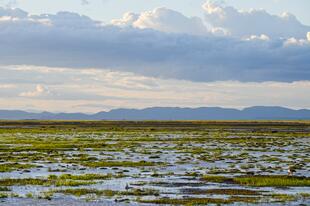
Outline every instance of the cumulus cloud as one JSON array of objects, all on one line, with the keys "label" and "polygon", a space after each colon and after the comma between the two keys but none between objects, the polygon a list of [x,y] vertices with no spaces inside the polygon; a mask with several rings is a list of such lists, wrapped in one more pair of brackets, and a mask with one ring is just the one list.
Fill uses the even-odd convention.
[{"label": "cumulus cloud", "polygon": [[309,33],[308,31],[307,36],[308,41],[310,41],[310,31]]},{"label": "cumulus cloud", "polygon": [[121,20],[112,20],[112,24],[120,25],[120,23],[123,25],[130,25],[136,28],[145,29],[147,28],[170,33],[184,33],[194,35],[205,35],[207,32],[207,30],[203,23],[201,19],[197,17],[193,17],[189,18],[178,12],[165,8],[157,8],[152,11],[143,12],[140,15],[131,13],[126,13]]},{"label": "cumulus cloud", "polygon": [[36,97],[41,96],[45,94],[48,94],[49,92],[49,90],[45,87],[44,86],[39,84],[38,86],[37,84],[34,91],[23,92],[19,94],[21,95],[18,96],[23,97]]},{"label": "cumulus cloud", "polygon": [[246,11],[242,10],[238,10],[233,7],[221,4],[211,1],[207,1],[203,6],[205,13],[205,19],[208,24],[211,28],[221,28],[227,30],[232,36],[242,37],[254,35],[259,35],[264,34],[273,38],[280,38],[278,37],[288,38],[292,37],[299,38],[304,38],[305,33],[310,30],[310,27],[304,25],[300,23],[296,17],[292,14],[288,13],[284,13],[280,16],[268,14],[264,9],[256,10],[254,9]]},{"label": "cumulus cloud", "polygon": [[[42,15],[31,15],[21,10],[9,9],[2,9],[0,13],[0,61],[2,65],[16,64],[23,64],[59,67],[82,68],[108,68],[118,71],[132,72],[146,76],[165,78],[185,79],[192,81],[211,81],[228,80],[251,81],[285,81],[306,80],[310,79],[310,48],[309,44],[297,45],[293,47],[286,46],[287,39],[272,39],[268,40],[267,33],[257,35],[253,34],[249,35],[248,40],[240,39],[227,36],[221,37],[209,35],[204,36],[184,34],[185,25],[190,25],[196,28],[195,20],[185,17],[166,9],[159,9],[136,16],[129,14],[122,19],[113,23],[117,25],[105,25],[101,22],[73,13],[63,12],[53,15],[48,14]],[[124,27],[127,23],[134,26]],[[145,27],[150,27],[150,29],[140,29]],[[216,7],[213,12],[220,9]],[[169,20],[172,15],[173,22]],[[177,25],[173,24],[181,20]],[[196,32],[200,29],[192,29]],[[3,18],[8,16],[13,18]]]},{"label": "cumulus cloud", "polygon": [[290,38],[288,39],[284,42],[285,47],[286,46],[309,46],[310,44],[308,43],[310,42],[305,39],[298,39],[294,38]]},{"label": "cumulus cloud", "polygon": [[139,14],[138,14],[131,12],[126,12],[121,19],[113,19],[111,22],[112,26],[113,25],[124,27],[129,26],[133,26],[134,22],[136,22],[139,18]]},{"label": "cumulus cloud", "polygon": [[253,41],[254,40],[265,41],[269,41],[270,40],[269,36],[263,34],[259,36],[255,35],[251,35],[250,37],[246,38],[246,40]]}]

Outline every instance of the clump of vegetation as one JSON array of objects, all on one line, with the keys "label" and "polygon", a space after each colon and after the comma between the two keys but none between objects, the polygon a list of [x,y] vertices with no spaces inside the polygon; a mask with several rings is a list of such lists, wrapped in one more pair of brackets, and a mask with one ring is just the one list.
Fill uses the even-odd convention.
[{"label": "clump of vegetation", "polygon": [[99,196],[100,195],[109,196],[108,193],[104,193],[106,192],[102,190],[90,189],[83,188],[80,188],[76,189],[70,189],[60,190],[56,190],[55,193],[61,193],[69,195],[79,196],[83,196],[89,194],[95,194]]},{"label": "clump of vegetation", "polygon": [[193,194],[200,195],[207,194],[224,195],[259,195],[263,194],[259,191],[243,189],[207,189],[196,189],[192,188],[190,189],[186,189],[180,190],[184,193],[187,194]]},{"label": "clump of vegetation", "polygon": [[27,193],[26,196],[28,198],[33,198],[33,194],[31,193]]},{"label": "clump of vegetation", "polygon": [[37,198],[44,199],[51,200],[54,194],[54,192],[52,191],[46,191],[39,194],[41,195]]},{"label": "clump of vegetation", "polygon": [[306,198],[310,198],[310,193],[299,193],[299,195],[303,198],[308,199]]},{"label": "clump of vegetation", "polygon": [[0,187],[0,191],[11,191],[11,189],[7,187]]},{"label": "clump of vegetation", "polygon": [[222,183],[228,183],[260,187],[281,187],[296,186],[294,187],[303,186],[310,186],[310,178],[308,177],[291,176],[281,175],[264,175],[242,176],[230,178],[222,176],[216,176],[204,175],[202,179],[206,181]]},{"label": "clump of vegetation", "polygon": [[52,186],[50,185],[59,186],[76,186],[85,185],[94,184],[97,182],[89,181],[81,181],[67,180],[55,179],[57,180],[51,179],[39,179],[31,178],[17,179],[13,179],[7,178],[9,179],[0,179],[0,185],[5,186],[27,185],[35,185]]},{"label": "clump of vegetation", "polygon": [[9,197],[8,194],[4,193],[0,193],[0,199],[3,198],[8,198]]},{"label": "clump of vegetation", "polygon": [[205,175],[201,178],[204,180],[210,182],[214,182],[219,183],[230,182],[228,183],[232,182],[232,178],[225,177],[223,176],[209,175]]},{"label": "clump of vegetation", "polygon": [[137,200],[141,203],[158,204],[183,205],[200,205],[219,204],[231,204],[236,202],[253,203],[257,203],[260,199],[256,197],[244,197],[232,196],[232,197],[228,199],[212,198],[190,198],[174,199],[166,198],[150,200]]},{"label": "clump of vegetation", "polygon": [[308,177],[289,176],[277,175],[270,175],[268,176],[251,176],[237,177],[233,178],[233,182],[238,184],[251,186],[262,187],[285,187],[292,186],[296,187],[301,186],[310,186],[310,178]]},{"label": "clump of vegetation", "polygon": [[46,185],[48,184],[48,180],[40,179],[27,178],[25,179],[13,179],[7,178],[9,179],[0,179],[0,185],[5,186],[23,185]]},{"label": "clump of vegetation", "polygon": [[180,205],[199,205],[216,204],[227,204],[231,202],[229,201],[224,199],[206,198],[185,198],[179,199],[161,198],[163,199],[145,200],[137,200],[141,203],[156,204],[161,204]]},{"label": "clump of vegetation", "polygon": [[159,194],[160,193],[156,190],[146,189],[133,189],[128,191],[124,191],[104,190],[91,189],[83,188],[79,188],[77,189],[73,189],[57,190],[54,192],[59,193],[60,193],[72,195],[77,196],[84,196],[90,194],[94,194],[98,196],[107,196],[109,197],[117,195],[137,196],[142,196],[151,195],[158,196]]},{"label": "clump of vegetation", "polygon": [[0,164],[0,172],[11,172],[17,170],[25,169],[29,169],[37,166],[32,164],[27,164],[11,163],[3,163],[5,164]]},{"label": "clump of vegetation", "polygon": [[296,201],[294,200],[298,199],[298,196],[294,195],[284,194],[272,194],[271,197],[275,199],[276,202],[287,202]]}]

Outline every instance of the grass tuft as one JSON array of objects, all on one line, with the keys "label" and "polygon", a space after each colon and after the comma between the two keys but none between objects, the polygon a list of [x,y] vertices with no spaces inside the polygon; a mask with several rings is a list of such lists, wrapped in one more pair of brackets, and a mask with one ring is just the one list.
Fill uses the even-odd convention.
[{"label": "grass tuft", "polygon": [[265,175],[241,176],[237,177],[229,178],[222,176],[214,176],[204,175],[202,179],[206,181],[212,182],[223,183],[228,183],[244,185],[250,186],[261,187],[287,187],[291,186],[293,187],[306,186],[310,186],[310,178],[308,177],[291,176],[281,175]]}]

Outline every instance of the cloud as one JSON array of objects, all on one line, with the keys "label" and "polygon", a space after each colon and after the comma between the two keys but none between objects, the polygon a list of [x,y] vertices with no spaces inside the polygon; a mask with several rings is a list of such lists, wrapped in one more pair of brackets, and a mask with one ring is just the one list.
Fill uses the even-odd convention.
[{"label": "cloud", "polygon": [[[166,9],[161,11],[157,9],[151,12],[139,15],[138,20],[130,14],[113,25],[106,25],[101,22],[93,20],[86,16],[68,12],[61,12],[54,15],[48,14],[32,15],[17,9],[2,9],[0,13],[0,61],[2,65],[35,65],[51,67],[88,68],[109,69],[120,72],[130,72],[150,77],[181,79],[193,81],[222,81],[227,80],[250,81],[294,81],[310,79],[310,43],[297,44],[293,46],[287,46],[287,39],[268,37],[269,33],[248,35],[247,39],[227,36],[201,35],[184,34],[185,25],[193,24],[194,29],[197,21]],[[128,23],[136,26],[117,26]],[[303,42],[306,37],[306,31],[303,36]],[[151,27],[148,29],[140,29],[143,27]],[[219,8],[214,8],[215,12]],[[200,30],[192,30],[196,32]]]},{"label": "cloud", "polygon": [[35,90],[33,91],[24,92],[20,93],[20,95],[18,96],[23,97],[36,97],[41,96],[45,94],[48,94],[49,92],[49,90],[45,87],[42,85],[36,85]]},{"label": "cloud", "polygon": [[126,12],[128,13],[125,13],[121,19],[113,19],[111,22],[112,26],[113,25],[124,27],[129,26],[133,26],[134,22],[136,22],[139,18],[139,14],[134,13],[130,12]]},{"label": "cloud", "polygon": [[309,33],[308,31],[307,36],[308,41],[310,41],[310,31]]},{"label": "cloud", "polygon": [[17,87],[13,84],[0,84],[0,89],[8,89],[15,88]]},{"label": "cloud", "polygon": [[250,37],[246,38],[245,39],[249,41],[256,41],[254,40],[263,41],[269,41],[270,39],[270,37],[266,35],[263,34],[259,36],[255,35],[251,35]]},{"label": "cloud", "polygon": [[91,3],[87,0],[81,0],[81,4],[84,5],[89,5]]},{"label": "cloud", "polygon": [[290,38],[288,39],[284,42],[285,47],[286,46],[302,46],[309,45],[309,41],[308,41],[305,39],[298,39],[294,38]]},{"label": "cloud", "polygon": [[11,8],[12,7],[16,7],[18,5],[18,1],[16,0],[1,0],[0,3],[2,3],[6,5],[4,6]]},{"label": "cloud", "polygon": [[238,10],[233,7],[229,6],[224,6],[223,4],[215,3],[211,1],[207,1],[203,6],[205,13],[205,19],[207,24],[212,28],[221,28],[228,31],[231,35],[239,37],[243,37],[253,35],[259,35],[264,34],[273,38],[280,38],[278,37],[289,38],[293,37],[298,38],[304,38],[305,33],[310,30],[310,27],[304,25],[300,23],[296,17],[292,14],[288,13],[284,13],[280,16],[268,14],[264,9],[256,10],[252,9],[247,11],[243,10]]},{"label": "cloud", "polygon": [[16,8],[15,9],[9,8],[4,8],[0,7],[0,16],[2,17],[6,17],[4,16],[15,18],[13,17],[18,18],[27,18],[28,14],[28,13],[20,9]]},{"label": "cloud", "polygon": [[[288,83],[278,82],[265,82],[261,83],[253,82],[226,81],[208,82],[194,82],[181,80],[153,78],[134,74],[126,72],[116,72],[108,70],[90,69],[52,68],[31,66],[1,67],[0,74],[1,78],[4,70],[11,72],[6,75],[7,83],[0,85],[0,108],[9,109],[30,109],[50,111],[75,112],[97,112],[102,110],[121,107],[124,108],[142,108],[156,106],[170,106],[189,107],[216,106],[240,108],[248,106],[261,105],[278,105],[296,108],[310,108],[310,95],[309,91],[310,81],[300,81]],[[28,77],[35,77],[40,76],[41,79],[46,79],[46,84],[41,84],[35,81],[31,82],[19,81],[19,72]],[[54,79],[60,80],[63,84],[57,84]],[[26,105],[33,105],[30,108]]]},{"label": "cloud", "polygon": [[153,29],[159,31],[170,33],[183,33],[193,35],[207,35],[207,29],[204,25],[201,19],[197,17],[193,17],[189,18],[178,12],[165,8],[157,8],[152,11],[148,11],[140,14],[128,13],[125,14],[122,19],[112,20],[112,24],[117,25],[127,26],[129,25],[141,29]]}]

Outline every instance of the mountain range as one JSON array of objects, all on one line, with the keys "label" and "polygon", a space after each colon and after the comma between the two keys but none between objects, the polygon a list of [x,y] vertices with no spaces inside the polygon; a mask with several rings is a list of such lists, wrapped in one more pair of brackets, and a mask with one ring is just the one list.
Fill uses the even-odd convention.
[{"label": "mountain range", "polygon": [[116,109],[105,112],[99,112],[94,114],[74,113],[60,113],[42,112],[38,113],[15,110],[0,110],[0,120],[28,120],[32,119],[37,120],[310,120],[310,110],[306,109],[297,110],[281,107],[255,106],[242,109],[242,110],[226,108],[214,107],[187,108],[171,107],[154,107],[142,109]]}]

